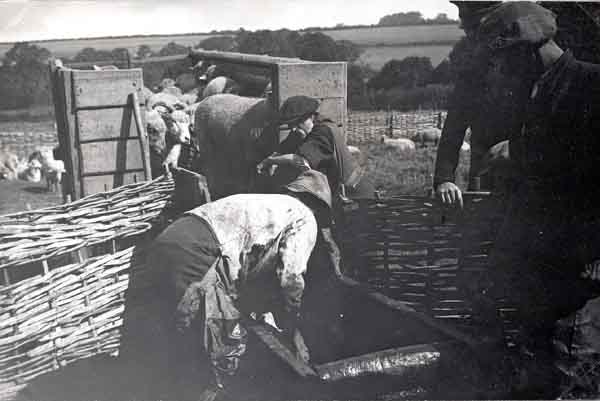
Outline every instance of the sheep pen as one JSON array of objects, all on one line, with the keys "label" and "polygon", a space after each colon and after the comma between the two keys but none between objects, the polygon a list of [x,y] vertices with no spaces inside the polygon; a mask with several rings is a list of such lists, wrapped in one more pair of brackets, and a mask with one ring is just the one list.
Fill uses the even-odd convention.
[{"label": "sheep pen", "polygon": [[[386,133],[389,128],[386,124],[387,112],[350,111],[347,125],[348,144],[353,145],[361,150],[359,163],[366,168],[366,178],[371,180],[377,189],[391,195],[425,195],[431,190],[436,151],[435,147],[418,148],[408,155],[402,155],[386,148],[381,145],[381,135]],[[39,146],[56,146],[58,142],[53,121],[44,122],[0,122],[0,149],[8,149],[18,155],[20,159],[28,157]],[[45,191],[45,183],[29,183],[21,181],[0,180],[0,214],[5,214],[59,204],[61,200],[60,192],[54,193]],[[399,127],[394,129],[395,137],[399,133],[404,137],[410,137],[420,128],[429,126],[434,128],[440,111],[420,111],[406,113],[392,112]],[[462,188],[466,188],[468,178],[469,152],[461,152],[460,162],[457,174],[457,182]]]}]

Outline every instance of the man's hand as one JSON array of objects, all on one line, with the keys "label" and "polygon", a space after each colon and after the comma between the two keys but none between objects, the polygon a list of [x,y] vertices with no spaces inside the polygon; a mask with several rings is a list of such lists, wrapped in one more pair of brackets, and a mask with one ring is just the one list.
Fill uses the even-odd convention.
[{"label": "man's hand", "polygon": [[262,161],[256,166],[258,175],[268,174],[269,176],[273,176],[277,167],[277,166],[276,162],[275,164],[272,158],[275,154],[266,158]]},{"label": "man's hand", "polygon": [[452,205],[458,203],[461,208],[463,207],[463,203],[462,194],[461,190],[459,189],[457,185],[451,182],[445,182],[436,187],[436,195],[444,204],[448,205]]}]

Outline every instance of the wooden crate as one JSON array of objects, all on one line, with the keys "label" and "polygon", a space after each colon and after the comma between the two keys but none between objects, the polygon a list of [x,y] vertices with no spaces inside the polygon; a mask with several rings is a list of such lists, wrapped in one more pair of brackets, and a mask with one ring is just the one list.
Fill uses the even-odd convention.
[{"label": "wooden crate", "polygon": [[57,126],[59,144],[67,172],[63,185],[63,194],[65,199],[75,200],[91,194],[110,190],[125,184],[140,182],[151,178],[149,159],[148,139],[145,130],[144,116],[139,104],[143,87],[142,69],[105,71],[77,70],[63,67],[53,59],[49,65]]}]

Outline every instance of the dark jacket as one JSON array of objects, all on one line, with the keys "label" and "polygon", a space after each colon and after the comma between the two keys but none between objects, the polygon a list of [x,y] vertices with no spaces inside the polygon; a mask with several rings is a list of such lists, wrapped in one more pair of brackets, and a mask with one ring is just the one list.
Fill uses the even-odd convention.
[{"label": "dark jacket", "polygon": [[316,122],[311,133],[305,139],[296,131],[292,131],[286,139],[281,143],[279,152],[283,154],[292,153],[299,155],[306,159],[312,168],[326,175],[333,193],[338,193],[341,184],[347,184],[349,178],[356,169],[356,167],[350,156],[346,146],[343,142],[343,138],[334,132],[335,128],[330,120],[324,120]]},{"label": "dark jacket", "polygon": [[469,175],[470,181],[477,175],[481,167],[482,159],[491,146],[508,138],[513,133],[519,130],[520,124],[520,114],[519,99],[523,99],[523,89],[506,87],[502,96],[494,98],[481,80],[466,76],[458,80],[448,103],[448,112],[437,151],[434,180],[434,188],[444,182],[455,182],[455,175],[459,160],[460,148],[465,137],[465,130],[470,127],[471,131],[471,155]]},{"label": "dark jacket", "polygon": [[510,139],[511,159],[516,161],[525,181],[530,185],[536,186],[538,192],[550,195],[550,201],[571,207],[580,212],[597,209],[597,187],[600,182],[599,156],[600,146],[600,65],[577,61],[568,50],[537,82],[537,90],[534,90],[526,106],[523,128]]}]

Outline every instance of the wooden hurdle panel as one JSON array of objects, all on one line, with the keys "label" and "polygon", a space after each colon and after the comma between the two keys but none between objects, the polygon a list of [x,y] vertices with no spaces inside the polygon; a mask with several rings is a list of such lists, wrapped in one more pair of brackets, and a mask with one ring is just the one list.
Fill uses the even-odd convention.
[{"label": "wooden hurdle panel", "polygon": [[79,199],[87,195],[110,190],[122,185],[151,179],[148,140],[145,130],[145,119],[139,106],[143,87],[142,70],[138,69],[103,71],[79,70],[63,67],[59,60],[51,60],[50,70],[55,108],[59,145],[63,154],[68,177],[63,184],[63,197],[65,201]]}]

